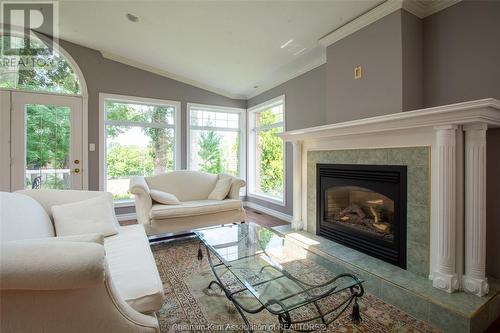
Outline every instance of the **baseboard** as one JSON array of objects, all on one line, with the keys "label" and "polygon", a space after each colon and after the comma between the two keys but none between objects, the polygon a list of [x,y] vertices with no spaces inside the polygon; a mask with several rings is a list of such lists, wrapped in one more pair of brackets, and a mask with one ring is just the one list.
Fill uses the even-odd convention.
[{"label": "baseboard", "polygon": [[116,216],[118,221],[127,221],[137,219],[137,217],[136,213],[129,213],[125,214],[117,214]]},{"label": "baseboard", "polygon": [[243,204],[246,207],[248,207],[256,210],[269,215],[285,221],[291,223],[293,218],[292,216],[272,209],[262,206],[252,202],[246,201],[244,201]]}]

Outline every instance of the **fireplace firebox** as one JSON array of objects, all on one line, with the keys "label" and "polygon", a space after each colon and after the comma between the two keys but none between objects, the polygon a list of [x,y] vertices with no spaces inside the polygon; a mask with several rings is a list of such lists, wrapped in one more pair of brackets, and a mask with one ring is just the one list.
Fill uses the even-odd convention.
[{"label": "fireplace firebox", "polygon": [[406,240],[407,166],[367,165],[329,164],[317,164],[317,234],[390,263],[406,269]]}]

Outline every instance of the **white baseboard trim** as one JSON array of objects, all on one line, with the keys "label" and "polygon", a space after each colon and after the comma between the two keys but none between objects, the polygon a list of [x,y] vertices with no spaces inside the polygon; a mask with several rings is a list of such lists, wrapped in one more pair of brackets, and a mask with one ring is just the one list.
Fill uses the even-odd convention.
[{"label": "white baseboard trim", "polygon": [[129,213],[125,214],[117,214],[116,216],[118,221],[127,221],[137,219],[137,217],[136,213]]},{"label": "white baseboard trim", "polygon": [[246,201],[244,201],[243,204],[246,207],[248,207],[264,213],[272,216],[285,221],[291,223],[293,218],[292,216],[272,209],[262,206],[252,202]]}]

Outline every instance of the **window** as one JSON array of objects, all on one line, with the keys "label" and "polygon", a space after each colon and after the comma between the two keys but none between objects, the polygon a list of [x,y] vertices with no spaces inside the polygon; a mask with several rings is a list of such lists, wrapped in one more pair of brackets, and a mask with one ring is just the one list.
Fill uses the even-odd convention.
[{"label": "window", "polygon": [[[55,50],[48,48],[39,38],[30,38],[31,47],[37,49],[37,54],[4,54],[2,49],[3,60],[0,64],[0,88],[28,90],[62,94],[68,94],[81,95],[81,87],[77,77],[70,63],[60,54]],[[6,35],[0,35],[0,48],[3,48],[3,40],[7,38],[10,45],[16,45],[21,48],[24,45],[25,39],[21,37]]]},{"label": "window", "polygon": [[277,135],[284,131],[284,116],[285,100],[283,95],[279,97],[249,109],[248,113],[249,133],[249,196],[252,196],[279,204],[284,204],[284,185],[285,173],[284,144],[282,139]]},{"label": "window", "polygon": [[102,165],[103,173],[103,183],[101,187],[112,194],[116,202],[129,202],[133,197],[129,192],[129,180],[132,175],[149,176],[159,174],[179,168],[180,164],[180,155],[178,150],[180,145],[178,126],[180,114],[180,106],[179,102],[166,101],[120,96],[107,95],[101,94],[101,105],[103,124],[102,132],[104,137],[102,141],[101,151],[104,157]]},{"label": "window", "polygon": [[239,109],[211,106],[192,104],[188,104],[188,121],[189,125],[188,140],[188,168],[195,170],[199,170],[212,173],[225,173],[244,178],[245,176],[245,159],[244,110]]}]

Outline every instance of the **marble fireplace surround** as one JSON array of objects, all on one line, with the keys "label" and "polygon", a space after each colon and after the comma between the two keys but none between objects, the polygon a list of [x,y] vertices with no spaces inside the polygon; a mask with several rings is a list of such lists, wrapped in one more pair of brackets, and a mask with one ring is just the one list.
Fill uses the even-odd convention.
[{"label": "marble fireplace surround", "polygon": [[[285,132],[282,136],[284,140],[293,144],[293,214],[292,229],[315,233],[315,218],[308,209],[311,184],[308,175],[311,165],[308,158],[319,158],[321,151],[332,156],[342,151],[357,151],[366,155],[370,151],[407,151],[412,148],[423,147],[430,150],[430,175],[429,198],[430,210],[429,261],[422,267],[413,269],[418,274],[428,274],[433,286],[450,293],[461,290],[480,296],[488,294],[489,286],[485,274],[486,250],[486,132],[488,128],[500,127],[500,101],[490,98],[351,121]],[[363,160],[352,156],[361,164],[367,164]]]},{"label": "marble fireplace surround", "polygon": [[429,255],[430,241],[429,234],[430,206],[429,199],[430,171],[429,165],[430,151],[429,147],[407,147],[403,148],[387,148],[308,151],[307,156],[307,199],[306,224],[304,229],[311,233],[316,234],[317,214],[316,187],[316,163],[343,164],[386,165],[407,165],[407,245],[407,270],[416,274],[427,277],[429,273]]}]

